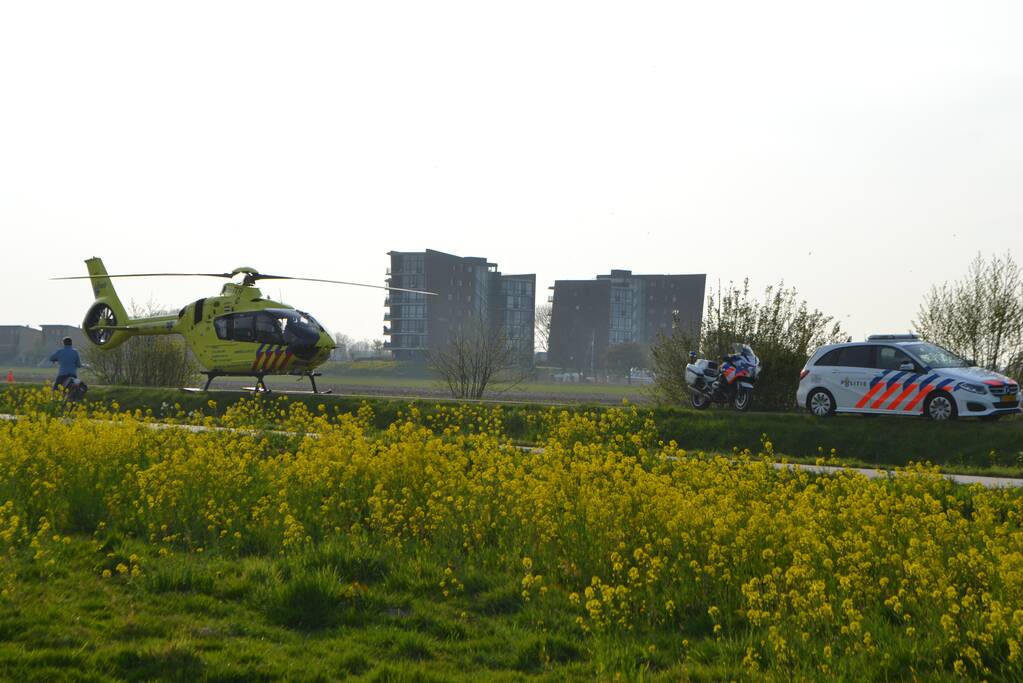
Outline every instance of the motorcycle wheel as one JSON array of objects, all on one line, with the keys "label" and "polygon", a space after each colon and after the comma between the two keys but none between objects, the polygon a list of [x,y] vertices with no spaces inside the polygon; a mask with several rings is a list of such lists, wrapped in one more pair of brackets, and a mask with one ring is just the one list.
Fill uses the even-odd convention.
[{"label": "motorcycle wheel", "polygon": [[690,401],[691,405],[694,409],[701,410],[706,409],[711,403],[710,399],[705,395],[694,392],[690,392]]},{"label": "motorcycle wheel", "polygon": [[737,410],[743,412],[747,411],[751,406],[753,393],[752,390],[739,387],[737,390],[733,400],[733,407]]}]

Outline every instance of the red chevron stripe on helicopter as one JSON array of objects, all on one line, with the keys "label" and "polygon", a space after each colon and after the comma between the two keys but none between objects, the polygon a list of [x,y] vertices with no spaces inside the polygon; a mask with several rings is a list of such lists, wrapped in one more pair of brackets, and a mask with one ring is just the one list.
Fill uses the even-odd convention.
[{"label": "red chevron stripe on helicopter", "polygon": [[253,362],[251,368],[252,371],[256,371],[260,364],[262,354],[265,347],[269,345],[261,343],[256,352],[255,360]]},{"label": "red chevron stripe on helicopter", "polygon": [[273,371],[277,356],[283,348],[283,345],[261,344],[257,350],[255,359],[251,367],[251,371]]},{"label": "red chevron stripe on helicopter", "polygon": [[267,355],[263,365],[263,370],[272,370],[277,360],[283,351],[283,345],[275,345]]}]

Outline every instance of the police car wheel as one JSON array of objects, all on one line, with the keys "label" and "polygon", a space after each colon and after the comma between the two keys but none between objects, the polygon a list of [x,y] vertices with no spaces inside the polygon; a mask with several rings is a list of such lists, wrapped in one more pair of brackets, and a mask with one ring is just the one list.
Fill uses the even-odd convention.
[{"label": "police car wheel", "polygon": [[821,389],[815,389],[809,395],[807,399],[807,407],[810,413],[817,417],[829,417],[835,414],[835,403],[833,397],[827,390]]},{"label": "police car wheel", "polygon": [[924,414],[930,419],[936,421],[945,421],[955,419],[957,415],[956,405],[953,399],[945,393],[936,393],[928,398],[925,405]]}]

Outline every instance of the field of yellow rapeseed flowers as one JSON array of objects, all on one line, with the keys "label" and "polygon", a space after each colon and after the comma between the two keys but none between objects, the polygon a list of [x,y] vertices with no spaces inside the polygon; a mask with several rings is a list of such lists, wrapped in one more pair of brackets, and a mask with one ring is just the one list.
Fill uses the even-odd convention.
[{"label": "field of yellow rapeseed flowers", "polygon": [[[203,608],[215,616],[238,600],[261,623],[329,639],[369,617],[401,624],[444,612],[453,624],[410,648],[418,673],[457,678],[479,668],[579,677],[855,680],[886,678],[1021,680],[1023,676],[1023,495],[1016,491],[957,487],[923,466],[886,481],[847,475],[823,477],[771,467],[767,458],[745,453],[729,458],[688,452],[657,440],[655,425],[636,408],[544,414],[539,448],[519,448],[504,435],[501,410],[459,407],[422,415],[414,408],[384,431],[371,428],[372,414],[334,415],[281,401],[241,401],[215,420],[198,414],[177,416],[204,429],[155,428],[153,416],[99,407],[65,416],[42,394],[24,394],[16,407],[21,419],[0,423],[0,589],[9,606],[40,597],[49,583],[93,581],[114,605],[124,595],[153,592],[150,611],[175,584],[211,596]],[[476,649],[500,651],[500,639],[527,638],[536,651],[527,668],[473,659]],[[371,648],[365,663],[347,674],[371,675],[383,656]],[[195,667],[214,656],[200,648],[188,656]],[[249,591],[231,589],[249,565]],[[324,560],[326,549],[338,547],[349,560]],[[0,673],[19,670],[4,655],[0,645]],[[491,644],[459,649],[458,642],[477,638]],[[150,654],[160,651],[163,634],[147,641]],[[117,678],[117,665],[91,663]],[[230,651],[214,655],[231,663]]]}]

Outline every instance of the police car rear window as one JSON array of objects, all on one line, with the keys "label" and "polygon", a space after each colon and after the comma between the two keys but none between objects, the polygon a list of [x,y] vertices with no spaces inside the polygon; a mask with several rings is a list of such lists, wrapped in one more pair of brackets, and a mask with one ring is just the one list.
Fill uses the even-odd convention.
[{"label": "police car rear window", "polygon": [[851,346],[843,348],[838,365],[846,367],[872,367],[872,346]]},{"label": "police car rear window", "polygon": [[843,349],[839,348],[840,349],[833,349],[822,356],[815,364],[817,366],[835,366],[839,365],[840,356]]},{"label": "police car rear window", "polygon": [[815,363],[815,366],[869,367],[871,367],[872,361],[872,346],[851,346],[831,350]]}]

